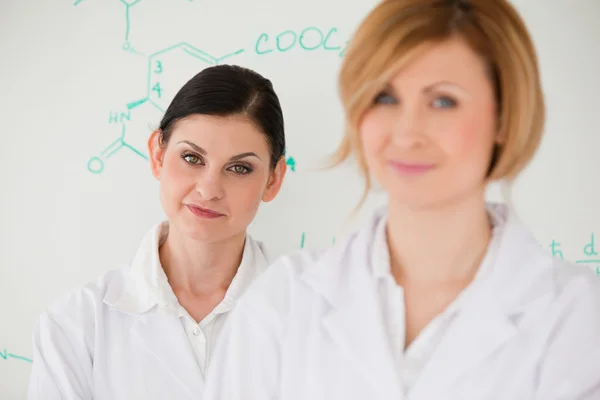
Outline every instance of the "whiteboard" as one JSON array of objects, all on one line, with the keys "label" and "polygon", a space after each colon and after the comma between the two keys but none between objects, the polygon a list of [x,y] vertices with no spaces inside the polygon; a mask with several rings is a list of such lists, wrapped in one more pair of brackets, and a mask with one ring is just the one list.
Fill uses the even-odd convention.
[{"label": "whiteboard", "polygon": [[[0,399],[24,399],[31,357],[31,332],[36,316],[55,298],[130,260],[145,232],[164,216],[160,208],[157,183],[151,176],[145,149],[146,136],[157,126],[163,110],[182,84],[201,69],[216,63],[240,64],[257,70],[272,80],[281,100],[286,121],[289,162],[295,169],[287,174],[283,189],[275,201],[262,206],[249,232],[267,243],[275,253],[327,245],[359,225],[384,198],[376,191],[354,219],[349,217],[362,192],[362,182],[353,165],[320,173],[319,162],[335,149],[342,135],[343,118],[336,90],[337,74],[347,41],[360,20],[376,2],[372,1],[322,0],[237,0],[78,0],[29,3],[15,0],[2,0],[0,15],[0,109],[2,113],[0,228]],[[600,133],[597,120],[600,107],[600,2],[596,0],[520,0],[515,2],[529,25],[538,48],[548,108],[547,128],[539,154],[512,189],[512,203],[544,247],[556,255],[600,269]],[[500,199],[498,189],[491,188],[490,199]],[[157,97],[156,83],[160,83],[161,97]]]}]

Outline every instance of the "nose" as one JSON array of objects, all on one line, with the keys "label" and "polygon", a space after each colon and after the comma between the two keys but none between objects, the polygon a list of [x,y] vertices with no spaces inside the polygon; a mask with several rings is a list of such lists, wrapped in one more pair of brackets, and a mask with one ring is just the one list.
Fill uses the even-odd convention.
[{"label": "nose", "polygon": [[393,143],[398,146],[407,147],[418,147],[422,145],[426,139],[426,120],[425,113],[420,107],[416,106],[414,107],[404,107],[399,109],[395,118],[393,136]]},{"label": "nose", "polygon": [[205,200],[217,200],[224,197],[224,184],[222,175],[220,169],[207,167],[202,172],[198,178],[195,187],[196,192]]}]

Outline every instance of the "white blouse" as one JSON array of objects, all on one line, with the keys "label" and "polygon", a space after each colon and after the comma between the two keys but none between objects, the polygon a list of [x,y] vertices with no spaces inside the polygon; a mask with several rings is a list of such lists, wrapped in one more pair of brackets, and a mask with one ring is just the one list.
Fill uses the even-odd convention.
[{"label": "white blouse", "polygon": [[378,288],[383,320],[386,329],[390,347],[396,361],[398,372],[406,396],[419,378],[420,373],[434,354],[438,345],[443,339],[453,322],[460,312],[462,305],[469,301],[468,297],[474,292],[474,287],[480,283],[493,265],[493,257],[497,248],[500,234],[497,222],[492,219],[493,229],[492,239],[483,262],[478,270],[474,279],[446,309],[430,321],[427,325],[411,343],[405,351],[405,312],[404,291],[402,287],[397,284],[391,272],[391,265],[386,236],[387,219],[382,219],[377,228],[374,239],[374,250],[372,254],[373,277],[378,280]]},{"label": "white blouse", "polygon": [[145,277],[144,281],[153,280],[155,284],[147,286],[157,298],[162,299],[159,303],[157,311],[178,317],[185,331],[198,364],[203,374],[207,373],[206,369],[220,333],[225,323],[227,314],[232,310],[236,301],[252,280],[262,272],[265,266],[258,267],[254,265],[253,258],[249,255],[248,242],[245,248],[240,266],[223,299],[204,319],[197,323],[179,302],[170,285],[166,275],[160,263],[158,248],[164,243],[168,233],[168,222],[163,222],[157,231],[156,246],[148,263],[143,270]]}]

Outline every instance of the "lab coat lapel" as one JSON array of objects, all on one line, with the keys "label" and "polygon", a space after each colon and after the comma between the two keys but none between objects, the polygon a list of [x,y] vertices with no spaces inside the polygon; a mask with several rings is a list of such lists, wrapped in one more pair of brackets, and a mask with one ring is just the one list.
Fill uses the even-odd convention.
[{"label": "lab coat lapel", "polygon": [[378,399],[403,399],[400,383],[389,342],[386,336],[377,296],[376,284],[368,269],[370,243],[372,239],[371,229],[362,232],[357,240],[351,241],[341,248],[336,246],[310,271],[305,276],[305,280],[328,300],[329,308],[322,320],[322,325],[331,337],[331,343],[338,348],[343,357],[354,366],[360,377],[365,377],[373,387],[374,392],[379,392]]},{"label": "lab coat lapel", "polygon": [[[546,304],[552,295],[552,275],[544,273],[551,267],[544,262],[547,257],[540,257],[541,250],[533,237],[513,214],[506,217],[498,248],[492,259],[489,273],[478,287],[475,295],[466,303],[437,349],[434,355],[422,372],[410,395],[411,400],[442,398],[460,378],[480,365],[518,333],[517,322],[525,313],[534,313]],[[477,381],[468,383],[476,385]]]},{"label": "lab coat lapel", "polygon": [[427,365],[422,371],[410,394],[410,400],[422,399],[443,398],[443,394],[449,390],[464,374],[472,370],[492,354],[497,351],[516,334],[517,330],[502,310],[495,309],[489,299],[482,299],[482,303],[476,303],[471,307],[462,311],[454,322]]},{"label": "lab coat lapel", "polygon": [[133,341],[139,348],[141,355],[148,355],[140,359],[150,372],[155,368],[159,374],[149,374],[148,379],[164,379],[166,384],[173,383],[173,398],[181,398],[181,393],[186,393],[189,398],[198,399],[202,392],[204,384],[204,379],[199,366],[195,359],[192,347],[180,321],[176,316],[167,315],[157,311],[157,306],[168,302],[159,288],[164,272],[160,264],[159,247],[168,230],[168,222],[163,222],[154,226],[143,239],[130,266],[125,267],[122,272],[111,281],[103,301],[113,309],[136,319],[130,331]]},{"label": "lab coat lapel", "polygon": [[401,395],[400,387],[392,352],[387,339],[373,288],[368,287],[372,282],[365,275],[362,287],[347,291],[336,306],[330,309],[329,313],[323,319],[323,325],[331,337],[331,341],[336,345],[347,360],[354,365],[360,375],[366,377],[376,390],[382,391],[377,399],[391,398],[400,399]]},{"label": "lab coat lapel", "polygon": [[154,312],[150,312],[140,316],[132,328],[131,332],[135,340],[139,345],[142,351],[146,352],[156,361],[155,366],[162,371],[159,375],[171,380],[182,387],[188,394],[190,399],[198,399],[203,390],[204,380],[200,369],[194,357],[194,353],[180,321],[175,317]]}]

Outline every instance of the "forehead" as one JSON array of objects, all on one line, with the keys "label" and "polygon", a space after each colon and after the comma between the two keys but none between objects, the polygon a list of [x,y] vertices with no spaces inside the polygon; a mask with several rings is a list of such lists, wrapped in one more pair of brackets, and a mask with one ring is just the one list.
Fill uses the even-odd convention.
[{"label": "forehead", "polygon": [[251,151],[255,152],[268,153],[268,148],[265,134],[248,118],[244,116],[214,116],[194,114],[179,121],[175,124],[170,141],[176,142],[183,140],[188,140],[202,147],[210,153],[211,151],[224,151],[228,153],[237,153]]},{"label": "forehead", "polygon": [[465,87],[473,87],[487,82],[488,78],[484,59],[478,54],[462,39],[458,37],[453,37],[444,41],[429,43],[415,50],[415,56],[393,74],[390,83],[394,86],[420,85],[435,83],[435,81],[450,81]]}]

